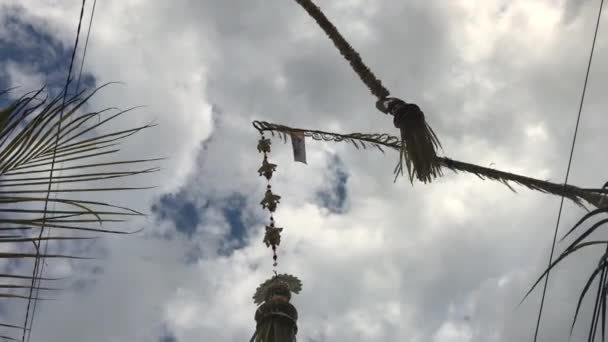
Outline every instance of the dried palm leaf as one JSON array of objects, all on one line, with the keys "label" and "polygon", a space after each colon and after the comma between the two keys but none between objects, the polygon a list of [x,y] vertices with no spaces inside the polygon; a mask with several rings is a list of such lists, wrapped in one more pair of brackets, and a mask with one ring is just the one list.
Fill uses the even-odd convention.
[{"label": "dried palm leaf", "polygon": [[[487,179],[499,182],[506,186],[511,190],[515,192],[509,181],[532,190],[559,196],[564,196],[583,208],[585,202],[599,208],[608,206],[607,191],[604,189],[587,189],[574,186],[554,183],[529,177],[463,162],[444,157],[437,157],[436,162],[442,167],[457,172],[464,172],[474,174],[483,180]],[[273,136],[275,131],[285,142],[288,134],[297,132],[318,141],[351,142],[357,149],[369,146],[375,147],[384,153],[383,146],[396,150],[401,150],[401,143],[400,138],[386,134],[365,134],[361,133],[341,134],[316,130],[293,128],[287,126],[260,121],[254,121],[253,126],[260,131],[270,131]]]},{"label": "dried palm leaf", "polygon": [[395,169],[396,178],[403,173],[403,164],[405,163],[411,183],[414,177],[425,183],[430,182],[435,178],[441,176],[441,168],[437,160],[436,150],[441,146],[437,137],[426,121],[423,113],[417,105],[411,103],[407,103],[399,98],[389,97],[390,93],[382,84],[382,83],[363,62],[360,56],[339,32],[318,6],[310,0],[295,0],[299,5],[315,20],[342,55],[349,63],[354,71],[377,99],[376,108],[385,114],[393,115],[393,122],[395,127],[400,129],[401,134],[399,163]]}]

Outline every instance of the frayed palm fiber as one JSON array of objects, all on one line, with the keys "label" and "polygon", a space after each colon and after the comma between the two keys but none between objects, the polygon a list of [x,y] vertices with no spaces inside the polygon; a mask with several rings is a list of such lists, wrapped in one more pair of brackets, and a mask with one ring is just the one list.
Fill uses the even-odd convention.
[{"label": "frayed palm fiber", "polygon": [[436,150],[440,147],[439,140],[429,125],[425,121],[423,113],[416,105],[407,103],[397,98],[390,97],[390,92],[365,64],[359,54],[347,41],[316,4],[311,0],[295,0],[316,22],[334,44],[344,59],[349,62],[350,66],[370,91],[377,98],[376,107],[383,113],[393,115],[395,127],[399,128],[402,142],[399,163],[395,169],[395,181],[398,176],[403,173],[404,163],[411,182],[415,178],[424,183],[430,182],[435,178],[441,176],[441,167],[437,160]]},{"label": "frayed palm fiber", "polygon": [[[509,183],[509,181],[532,190],[559,196],[563,196],[586,209],[584,202],[598,208],[608,207],[607,191],[600,188],[595,189],[581,188],[575,186],[560,184],[480,166],[455,160],[445,157],[436,157],[435,161],[441,168],[445,168],[455,172],[464,172],[473,174],[484,180],[488,179],[502,183],[512,191],[517,192]],[[386,134],[364,134],[360,133],[340,134],[322,131],[301,129],[260,121],[254,121],[253,126],[260,131],[270,131],[273,136],[276,131],[286,142],[287,134],[298,132],[319,141],[351,142],[356,148],[365,148],[372,146],[383,152],[385,147],[401,151],[402,141],[397,137]],[[438,171],[436,175],[442,175]]]},{"label": "frayed palm fiber", "polygon": [[433,130],[425,121],[424,114],[417,105],[408,103],[396,98],[389,98],[377,102],[377,108],[383,112],[390,113],[394,116],[394,126],[400,129],[401,140],[400,149],[400,158],[395,170],[395,182],[399,175],[403,175],[403,164],[405,163],[411,183],[413,183],[414,177],[424,183],[430,183],[433,179],[441,176],[441,166],[437,158],[436,150],[441,147],[439,140]]}]

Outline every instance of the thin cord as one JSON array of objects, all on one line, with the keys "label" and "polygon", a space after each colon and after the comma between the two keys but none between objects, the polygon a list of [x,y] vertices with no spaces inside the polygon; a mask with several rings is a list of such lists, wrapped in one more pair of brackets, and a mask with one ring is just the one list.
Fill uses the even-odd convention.
[{"label": "thin cord", "polygon": [[[83,67],[86,57],[86,55],[89,39],[94,17],[96,5],[96,0],[94,0],[90,18],[82,57],[80,67],[78,79],[76,85],[75,94],[78,94],[80,88],[80,84],[82,75]],[[34,301],[30,323],[30,327],[33,323],[35,316],[37,304],[37,301]],[[40,266],[39,274],[40,276],[44,273],[44,269],[46,264],[44,261],[44,256],[43,257],[43,261]],[[38,283],[36,289],[36,293],[35,297],[37,298],[39,295],[41,281],[39,278]],[[47,255],[48,247],[48,240],[44,241],[45,246],[43,255]],[[29,342],[32,330],[30,329],[28,333],[27,341]],[[52,211],[54,211],[56,203],[54,202],[50,205],[52,205]],[[50,228],[47,232],[47,236],[50,236]],[[62,161],[60,165],[64,165]],[[58,184],[56,188],[60,188]],[[57,195],[55,193],[55,198]]]},{"label": "thin cord", "polygon": [[[64,105],[69,85],[73,63],[77,49],[80,32],[81,23],[83,16],[84,5],[86,1],[83,1],[76,40],[74,47],[67,79],[66,86],[63,98]],[[31,337],[32,329],[36,312],[41,283],[41,279],[38,279],[38,283],[35,288],[36,292],[34,299],[31,317],[29,324],[30,328],[28,331],[27,341],[29,342]],[[94,11],[96,0],[95,0],[89,24],[89,26],[82,59],[75,94],[78,94],[80,81],[84,62],[86,55],[86,49],[88,42]],[[44,250],[41,262],[39,262],[39,269],[37,273],[37,277],[32,278],[34,281],[43,275],[45,264],[45,256],[48,251],[48,239],[44,243]],[[61,121],[58,126],[56,145],[57,146],[61,129]],[[51,231],[51,227],[47,231],[47,236],[50,237]],[[55,206],[55,202],[52,202],[52,211],[54,211]],[[63,111],[63,105],[60,120],[62,119]],[[42,229],[44,229],[44,215]],[[47,212],[45,207],[44,214],[45,216]],[[54,150],[53,157],[55,157],[55,152]],[[40,237],[43,235],[41,230]],[[52,165],[54,167],[54,159]],[[55,198],[58,196],[55,193]],[[58,188],[59,184],[55,187]]]},{"label": "thin cord", "polygon": [[[83,67],[86,58],[86,54],[93,20],[95,11],[96,3],[97,0],[94,0],[86,38],[82,57],[80,67],[78,79],[76,84],[76,88],[74,94],[78,94],[80,87],[80,83],[82,75]],[[46,255],[48,251],[48,247],[49,241],[47,240],[43,243],[45,244],[42,262],[40,265],[40,269],[38,273],[40,278],[44,272],[44,268],[46,263],[44,261],[44,255]],[[30,322],[30,328],[33,324],[37,307],[37,300],[34,300]],[[41,281],[39,278],[36,288],[36,293],[34,297],[38,299],[40,290]],[[29,329],[28,333],[27,340],[29,342],[31,337],[32,329]],[[54,211],[56,203],[54,202],[50,205],[52,205],[52,211]],[[47,232],[47,236],[50,236],[50,228]],[[56,188],[59,188],[60,184],[58,184]],[[64,165],[62,161],[60,165]],[[77,45],[76,43],[75,48],[76,50]],[[57,197],[57,194],[54,195]]]},{"label": "thin cord", "polygon": [[82,75],[83,67],[85,61],[88,44],[92,25],[95,12],[96,2],[98,0],[94,0],[90,18],[89,25],[86,38],[84,47],[83,54],[81,61],[79,73],[78,80],[77,80],[75,93],[78,94],[79,89]]},{"label": "thin cord", "polygon": [[312,0],[295,0],[318,24],[337,48],[345,60],[349,62],[352,68],[363,82],[367,86],[371,93],[379,99],[384,99],[390,95],[389,91],[382,85],[382,83],[364,63],[360,56],[339,32],[318,6],[313,3]]},{"label": "thin cord", "polygon": [[[81,10],[74,47],[71,58],[64,90],[62,104],[55,143],[57,147],[60,134],[62,121],[68,88],[71,80],[71,75],[79,38],[86,0],[82,0]],[[40,262],[40,245],[35,243],[36,251],[36,256],[32,278],[32,282],[30,288],[23,331],[21,341],[25,342],[27,328],[31,303],[36,279],[38,277],[38,273]],[[46,222],[48,206],[52,185],[53,174],[56,158],[56,148],[53,152],[49,177],[49,183],[45,200],[41,230],[39,235],[39,239],[42,238]]]},{"label": "thin cord", "polygon": [[[94,17],[96,5],[96,0],[94,0],[90,18],[82,57],[80,67],[78,79],[76,85],[75,94],[78,94],[80,88],[80,84],[82,75],[83,67],[86,57],[86,55],[89,39]],[[45,256],[48,251],[48,240],[46,240],[44,250],[42,261],[40,265],[39,276],[42,276],[46,263],[44,262]],[[34,300],[30,322],[30,327],[33,326],[38,301]],[[39,297],[40,287],[41,283],[41,279],[38,279],[38,284],[36,287],[36,293],[34,297],[37,298]],[[32,329],[29,329],[28,333],[27,340],[29,342],[31,337]],[[53,212],[54,211],[56,203],[55,202],[51,203]],[[50,236],[50,228],[47,232],[47,236]],[[75,48],[76,50],[77,45],[76,43]],[[57,188],[60,186],[58,183]],[[57,195],[55,193],[55,198]],[[60,164],[63,165],[63,162]]]},{"label": "thin cord", "polygon": [[547,275],[545,278],[541,300],[534,336],[534,342],[538,341],[537,340],[544,304],[549,277],[555,248],[557,235],[562,213],[565,195],[565,190],[569,177],[578,130],[588,82],[592,60],[602,12],[604,0],[601,0],[591,49],[588,62],[584,84],[579,105],[578,113],[571,146],[569,159],[564,182],[564,191],[562,194],[558,213],[555,228],[549,260],[548,264]]}]

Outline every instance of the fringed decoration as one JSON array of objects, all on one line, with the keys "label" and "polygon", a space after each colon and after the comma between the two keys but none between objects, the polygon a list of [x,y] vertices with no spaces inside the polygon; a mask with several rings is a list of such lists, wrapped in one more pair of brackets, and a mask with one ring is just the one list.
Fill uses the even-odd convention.
[{"label": "fringed decoration", "polygon": [[441,176],[441,169],[437,160],[436,149],[440,147],[439,140],[429,125],[425,122],[423,112],[415,104],[408,104],[401,100],[390,96],[390,92],[382,84],[381,80],[377,78],[371,70],[366,66],[357,52],[345,39],[317,5],[311,0],[295,0],[316,22],[334,44],[341,54],[350,64],[354,71],[377,99],[376,106],[382,113],[394,115],[394,125],[400,129],[402,143],[399,162],[395,170],[395,181],[398,176],[403,174],[403,164],[405,163],[412,185],[414,177],[426,184],[435,178]]},{"label": "fringed decoration", "polygon": [[254,303],[261,304],[256,311],[255,315],[255,319],[257,323],[256,330],[249,342],[296,342],[297,322],[298,314],[296,308],[289,302],[291,298],[291,293],[298,293],[301,288],[301,282],[296,277],[285,274],[283,275],[276,275],[259,286],[254,297]]},{"label": "fringed decoration", "polygon": [[260,132],[261,138],[258,143],[257,148],[258,152],[263,153],[263,160],[262,165],[258,170],[259,175],[265,177],[267,181],[267,188],[264,197],[260,203],[263,209],[267,209],[270,213],[270,224],[266,226],[266,230],[263,242],[265,243],[267,247],[271,247],[273,252],[273,267],[277,266],[277,247],[280,243],[282,228],[275,227],[275,223],[273,213],[275,212],[280,201],[281,196],[274,194],[270,183],[273,173],[276,171],[277,165],[269,162],[268,159],[268,154],[271,150],[271,140],[264,137],[263,132]]},{"label": "fringed decoration", "polygon": [[[517,184],[532,190],[559,196],[564,196],[585,209],[585,204],[589,204],[597,208],[608,208],[608,191],[604,188],[584,188],[556,183],[525,176],[451,159],[446,157],[436,157],[441,167],[457,173],[463,172],[475,175],[481,179],[499,182],[516,192],[510,183]],[[400,151],[402,144],[399,137],[384,134],[367,134],[359,133],[341,134],[323,131],[297,128],[261,121],[254,121],[253,126],[260,132],[269,131],[274,135],[275,131],[284,140],[290,132],[297,132],[318,141],[350,142],[357,148],[375,147],[384,153],[384,147]]]},{"label": "fringed decoration", "polygon": [[393,115],[393,122],[395,127],[399,128],[401,137],[400,158],[395,170],[395,181],[398,176],[403,174],[403,164],[405,164],[410,180],[413,184],[414,177],[424,183],[430,183],[433,179],[442,175],[441,170],[441,165],[438,159],[436,151],[441,145],[437,137],[431,127],[426,123],[424,114],[417,105],[407,103],[397,98],[387,98],[377,102],[378,109],[385,113]]},{"label": "fringed decoration", "polygon": [[[303,283],[296,277],[286,274],[278,275],[274,270],[275,276],[260,285],[253,297],[255,304],[259,305],[254,317],[257,323],[255,332],[249,342],[296,342],[297,324],[298,314],[296,309],[289,301],[292,293],[299,293]],[[264,197],[260,203],[263,209],[267,209],[270,213],[270,223],[266,227],[263,241],[266,246],[272,248],[273,254],[273,267],[277,267],[277,248],[280,244],[283,228],[277,227],[273,216],[281,197],[272,192],[270,181],[278,165],[269,162],[268,155],[271,150],[271,140],[266,138],[260,130],[261,137],[257,146],[258,152],[263,153],[262,165],[258,170],[259,175],[265,177],[268,183]]]}]

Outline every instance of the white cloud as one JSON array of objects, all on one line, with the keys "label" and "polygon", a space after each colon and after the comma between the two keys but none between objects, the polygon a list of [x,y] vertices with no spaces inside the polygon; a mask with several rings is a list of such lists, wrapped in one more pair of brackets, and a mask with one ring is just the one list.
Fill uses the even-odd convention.
[{"label": "white cloud", "polygon": [[[291,146],[274,139],[271,160],[279,165],[271,184],[283,198],[275,218],[285,230],[279,252],[279,271],[293,273],[304,281],[303,291],[293,300],[300,313],[298,338],[339,341],[513,341],[531,337],[538,306],[538,291],[516,312],[514,308],[545,264],[559,199],[518,187],[516,195],[503,185],[452,172],[431,185],[412,185],[404,178],[394,184],[391,172],[398,155],[392,151],[357,150],[345,144],[307,141],[308,166],[292,162]],[[259,119],[300,127],[348,132],[396,132],[390,119],[374,110],[373,99],[313,22],[294,2],[270,4],[263,1],[150,2],[129,0],[99,2],[85,67],[101,82],[121,80],[127,84],[108,87],[94,101],[95,107],[148,105],[120,123],[134,126],[154,119],[161,125],[129,143],[124,155],[169,156],[163,171],[148,180],[161,186],[154,191],[116,199],[141,209],[148,208],[161,192],[182,191],[196,202],[219,201],[236,192],[248,197],[244,212],[257,219],[267,219],[258,204],[265,183],[256,173],[261,157],[255,149],[257,135],[250,120]],[[591,30],[593,6],[583,7],[569,26],[562,23],[568,6],[550,1],[504,3],[500,1],[377,1],[318,1],[395,95],[419,103],[444,145],[448,157],[561,182],[580,88]],[[94,264],[104,267],[93,284],[69,294],[60,302],[40,306],[35,330],[48,341],[154,341],[165,325],[182,342],[205,340],[232,341],[249,339],[255,326],[251,297],[258,284],[271,275],[271,251],[262,245],[262,225],[247,226],[246,246],[225,257],[211,251],[195,264],[184,264],[183,255],[190,244],[182,239],[162,240],[147,236],[113,237],[103,244],[106,255]],[[601,91],[608,68],[605,58],[597,57],[586,108],[596,109],[585,112],[572,180],[577,184],[595,187],[606,165],[599,157],[606,120],[599,113],[606,104]],[[581,277],[590,261],[585,258],[553,274],[541,334],[545,340],[564,335],[580,285],[566,280]],[[4,0],[1,5],[25,5],[24,18],[71,46],[79,1],[34,1],[26,3]],[[314,200],[330,161],[329,152],[339,154],[348,172],[349,211],[340,216],[323,212]],[[209,237],[222,237],[228,229],[223,220],[217,218],[199,228],[209,240],[192,242],[212,251],[220,243]],[[42,76],[28,73],[28,65],[10,66],[27,86]],[[151,220],[140,221],[156,232],[174,229],[171,223]],[[571,225],[582,211],[567,205],[563,225]],[[600,35],[597,56],[605,53],[606,37]],[[76,271],[69,266],[58,265],[57,273]],[[211,103],[220,108],[212,114]]]},{"label": "white cloud", "polygon": [[44,82],[42,76],[35,71],[35,70],[23,68],[23,67],[14,62],[9,62],[5,64],[4,75],[10,80],[10,84],[17,85],[22,89],[23,89],[27,92],[35,89],[39,89]]},{"label": "white cloud", "polygon": [[441,327],[434,336],[433,339],[434,342],[460,342],[462,341],[467,342],[472,340],[472,334],[468,328],[468,327],[450,322],[445,322]]}]

